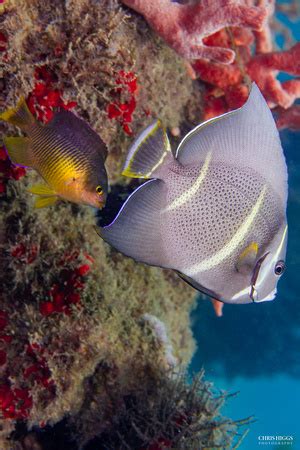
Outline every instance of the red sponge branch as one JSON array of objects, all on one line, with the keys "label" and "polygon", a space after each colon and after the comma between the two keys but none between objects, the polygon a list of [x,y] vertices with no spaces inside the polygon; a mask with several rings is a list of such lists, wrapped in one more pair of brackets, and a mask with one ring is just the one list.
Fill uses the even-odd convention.
[{"label": "red sponge branch", "polygon": [[222,63],[229,64],[234,60],[235,54],[233,50],[229,48],[206,46],[203,42],[204,38],[228,26],[236,26],[258,30],[262,29],[267,16],[266,8],[260,7],[243,5],[236,1],[230,0],[202,0],[201,3],[189,5],[183,5],[166,0],[121,0],[125,4],[144,16],[149,24],[174,50],[186,59],[194,59],[203,58],[216,61]]}]

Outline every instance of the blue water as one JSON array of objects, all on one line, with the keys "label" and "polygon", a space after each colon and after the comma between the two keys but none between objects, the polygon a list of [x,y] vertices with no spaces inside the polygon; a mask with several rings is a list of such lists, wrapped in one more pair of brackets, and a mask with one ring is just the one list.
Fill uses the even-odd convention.
[{"label": "blue water", "polygon": [[[194,335],[197,341],[198,348],[191,365],[191,372],[197,372],[204,366],[207,379],[214,382],[219,389],[240,393],[237,397],[231,399],[223,409],[223,414],[235,419],[254,415],[257,421],[250,426],[250,431],[240,448],[241,450],[284,449],[300,449],[300,132],[296,133],[285,131],[280,134],[288,165],[289,179],[289,195],[288,210],[289,236],[286,272],[279,283],[277,298],[272,302],[239,306],[224,305],[223,318],[217,318],[209,301],[200,299],[197,308],[192,315]],[[280,435],[293,437],[293,445],[259,444],[258,436],[274,436]],[[300,21],[294,23],[279,14],[280,19],[284,21],[293,31],[295,38],[300,39]],[[280,35],[276,41],[279,45],[283,43]]]},{"label": "blue water", "polygon": [[289,236],[286,271],[278,285],[278,294],[273,302],[240,306],[224,305],[223,318],[216,318],[209,300],[199,299],[197,308],[192,315],[194,335],[198,344],[198,349],[192,361],[191,371],[197,372],[204,366],[208,381],[213,381],[218,388],[232,392],[240,391],[238,396],[230,401],[222,412],[234,419],[255,415],[257,422],[251,425],[249,434],[241,446],[241,450],[252,450],[265,448],[274,449],[276,445],[258,445],[258,435],[291,435],[294,439],[294,446],[288,445],[278,447],[300,449],[300,270],[300,133],[285,131],[281,135],[288,166],[290,187],[288,210]]}]

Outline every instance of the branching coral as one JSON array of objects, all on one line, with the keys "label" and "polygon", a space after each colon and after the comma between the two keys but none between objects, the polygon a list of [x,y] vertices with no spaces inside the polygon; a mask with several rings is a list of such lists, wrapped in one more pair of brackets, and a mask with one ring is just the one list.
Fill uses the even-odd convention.
[{"label": "branching coral", "polygon": [[282,108],[278,108],[276,109],[277,117],[276,122],[278,129],[283,129],[288,128],[295,131],[300,130],[300,105],[296,104],[289,108],[290,109],[285,110]]},{"label": "branching coral", "polygon": [[298,97],[300,97],[300,80],[296,79],[281,83],[275,78],[279,71],[285,72],[291,75],[300,76],[300,43],[298,43],[290,49],[286,51],[262,53],[251,58],[246,67],[247,72],[251,79],[257,83],[271,107],[280,106],[286,109],[291,106]]},{"label": "branching coral", "polygon": [[234,59],[234,50],[218,46],[210,47],[206,46],[203,42],[204,38],[214,33],[227,26],[238,26],[260,30],[266,17],[266,9],[253,6],[243,5],[236,1],[228,0],[201,1],[201,3],[187,5],[183,5],[167,0],[122,0],[126,5],[143,15],[151,27],[175,50],[183,57],[189,59],[205,58],[227,64],[231,63]]},{"label": "branching coral", "polygon": [[[164,373],[146,375],[141,374],[139,388],[129,392],[120,400],[120,395],[111,397],[111,407],[115,413],[110,424],[105,431],[101,431],[101,418],[99,414],[99,420],[90,424],[96,436],[84,449],[89,450],[100,448],[111,450],[119,449],[146,450],[158,450],[171,449],[182,450],[206,448],[208,449],[219,448],[226,450],[232,449],[239,439],[240,426],[249,423],[249,419],[241,420],[236,422],[220,416],[220,409],[226,399],[226,394],[216,396],[211,385],[204,380],[203,370],[191,385],[186,385],[182,374],[167,378]],[[93,394],[88,400],[100,409],[100,400],[96,387],[91,384],[90,389]],[[75,418],[75,422],[83,422],[80,414]],[[103,376],[103,371],[99,370],[98,376]]]},{"label": "branching coral", "polygon": [[[299,61],[300,57],[300,44],[296,44],[294,47],[287,51],[261,54],[251,57],[246,49],[241,49],[239,55],[239,62],[227,66],[215,63],[209,63],[205,60],[198,60],[194,65],[196,72],[200,75],[201,79],[209,84],[215,86],[212,88],[208,87],[207,91],[206,118],[219,114],[218,103],[221,101],[222,106],[221,113],[225,112],[230,109],[239,108],[246,100],[249,93],[249,79],[255,81],[263,93],[270,106],[273,107],[280,106],[285,109],[291,106],[300,95],[300,79],[294,79],[281,83],[276,78],[278,71],[283,71],[293,75],[300,75]],[[212,105],[208,103],[211,97],[213,101]]]},{"label": "branching coral", "polygon": [[[244,29],[236,29],[222,30],[210,38],[209,43],[222,42],[228,46],[236,49],[237,56],[236,61],[229,65],[210,63],[206,60],[202,59],[197,60],[193,66],[196,72],[202,80],[206,82],[204,119],[208,119],[217,115],[242,106],[248,97],[251,81],[255,81],[259,87],[271,108],[279,107],[278,111],[281,115],[283,110],[289,108],[300,95],[300,80],[296,78],[281,83],[277,78],[278,72],[284,72],[296,76],[300,76],[300,44],[298,43],[286,51],[272,51],[272,44],[269,25],[265,28],[262,32],[249,35],[249,31]],[[255,54],[252,54],[252,43],[255,43]],[[285,122],[288,118],[293,116],[285,114]]]}]

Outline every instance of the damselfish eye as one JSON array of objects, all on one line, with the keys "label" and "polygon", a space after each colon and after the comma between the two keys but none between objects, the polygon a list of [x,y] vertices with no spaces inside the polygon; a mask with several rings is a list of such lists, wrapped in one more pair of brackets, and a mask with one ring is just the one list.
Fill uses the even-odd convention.
[{"label": "damselfish eye", "polygon": [[102,195],[103,194],[103,190],[101,186],[99,184],[96,188],[96,191],[98,195]]},{"label": "damselfish eye", "polygon": [[275,274],[278,276],[282,275],[283,271],[284,273],[285,267],[285,262],[281,260],[277,262],[275,268]]}]

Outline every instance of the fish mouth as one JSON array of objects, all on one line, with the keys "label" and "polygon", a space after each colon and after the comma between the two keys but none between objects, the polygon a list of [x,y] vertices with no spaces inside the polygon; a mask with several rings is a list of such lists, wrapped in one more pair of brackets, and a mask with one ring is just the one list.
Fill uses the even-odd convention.
[{"label": "fish mouth", "polygon": [[250,299],[254,302],[259,302],[264,300],[258,300],[258,293],[255,286],[257,281],[260,269],[263,262],[268,255],[270,253],[268,252],[262,256],[257,262],[253,271],[253,272],[251,280],[250,294],[249,292]]},{"label": "fish mouth", "polygon": [[97,202],[97,208],[100,210],[102,210],[104,207],[105,206],[105,202],[103,201],[101,202]]},{"label": "fish mouth", "polygon": [[104,197],[100,197],[102,198],[98,198],[96,204],[98,209],[102,210],[104,207],[106,203],[106,198]]},{"label": "fish mouth", "polygon": [[269,293],[266,297],[262,299],[258,299],[258,297],[256,300],[252,300],[256,303],[259,303],[267,301],[271,301],[275,299],[277,292],[277,288],[274,289],[274,290]]}]

